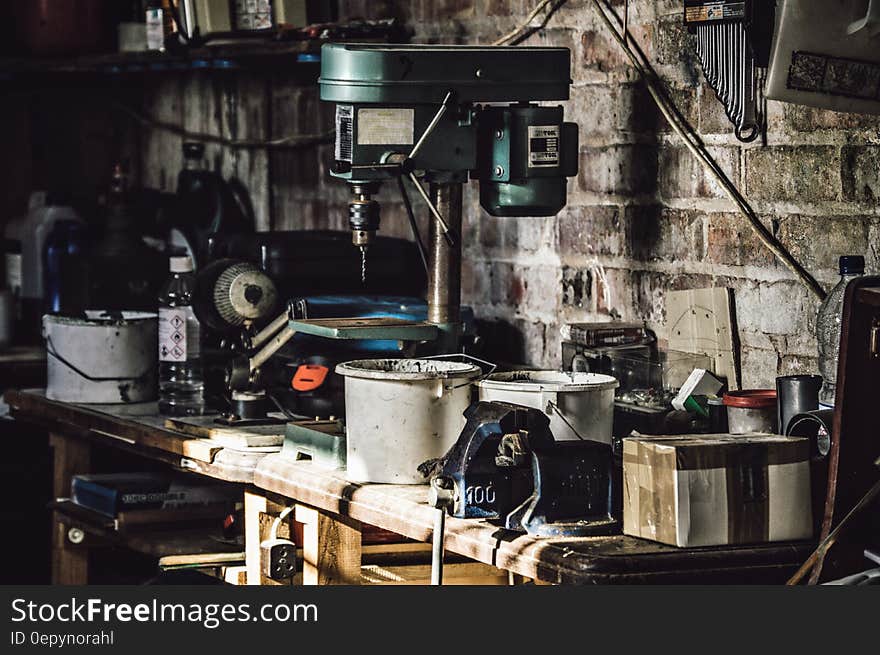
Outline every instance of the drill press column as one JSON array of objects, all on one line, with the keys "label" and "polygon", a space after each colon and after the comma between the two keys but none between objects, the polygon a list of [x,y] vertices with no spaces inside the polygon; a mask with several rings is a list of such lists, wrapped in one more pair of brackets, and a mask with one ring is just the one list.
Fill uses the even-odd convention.
[{"label": "drill press column", "polygon": [[458,338],[460,334],[461,264],[462,184],[458,183],[435,183],[430,185],[430,195],[432,203],[444,218],[452,234],[456,235],[452,245],[449,244],[438,221],[432,220],[430,224],[429,266],[428,285],[428,322],[437,324],[443,335],[439,344],[439,350],[443,352],[457,351]]}]

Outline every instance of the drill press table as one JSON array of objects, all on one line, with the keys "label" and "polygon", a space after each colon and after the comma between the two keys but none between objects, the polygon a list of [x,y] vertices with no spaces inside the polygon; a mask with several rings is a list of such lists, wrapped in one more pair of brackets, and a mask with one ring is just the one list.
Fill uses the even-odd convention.
[{"label": "drill press table", "polygon": [[[446,517],[445,550],[545,583],[610,584],[632,583],[781,584],[808,557],[814,545],[806,542],[734,547],[681,549],[649,541],[623,536],[564,539],[542,539],[512,532],[487,521]],[[268,455],[257,464],[254,481],[257,487],[309,506],[322,515],[329,526],[338,521],[347,530],[358,529],[361,523],[379,527],[419,541],[431,541],[435,510],[427,504],[428,486],[348,483],[340,474],[316,468],[310,462],[294,462],[278,455]],[[347,558],[337,552],[337,560]]]}]

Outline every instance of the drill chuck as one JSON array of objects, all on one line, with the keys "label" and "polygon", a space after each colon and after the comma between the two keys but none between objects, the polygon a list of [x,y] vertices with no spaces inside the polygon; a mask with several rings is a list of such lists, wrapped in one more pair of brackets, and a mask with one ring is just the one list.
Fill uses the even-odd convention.
[{"label": "drill chuck", "polygon": [[353,244],[360,247],[367,246],[371,243],[379,227],[380,217],[380,204],[372,198],[372,194],[377,190],[378,185],[352,185],[352,198],[349,204],[349,223],[352,234],[352,240]]}]

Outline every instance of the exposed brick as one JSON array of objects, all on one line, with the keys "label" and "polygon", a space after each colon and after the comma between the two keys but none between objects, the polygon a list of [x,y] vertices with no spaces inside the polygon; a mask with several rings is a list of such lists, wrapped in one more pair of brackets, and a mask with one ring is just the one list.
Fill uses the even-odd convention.
[{"label": "exposed brick", "polygon": [[587,207],[569,207],[558,216],[558,247],[560,256],[564,261],[567,255],[583,256],[600,255],[619,255],[623,253],[625,236],[621,224],[619,208],[611,206],[591,206]]},{"label": "exposed brick", "polygon": [[846,254],[864,254],[868,249],[868,233],[871,217],[810,216],[790,215],[780,221],[779,237],[795,258],[809,270],[815,272],[823,269],[827,271],[836,271],[839,257]]},{"label": "exposed brick", "polygon": [[629,207],[626,213],[626,223],[628,252],[635,261],[649,261],[662,260],[683,261],[687,260],[698,261],[702,259],[704,250],[703,235],[704,216],[700,212],[668,209],[661,206]]},{"label": "exposed brick", "polygon": [[782,121],[772,127],[790,131],[811,132],[818,130],[834,130],[875,129],[880,128],[880,116],[875,116],[864,114],[846,113],[786,103],[781,103],[783,107]]},{"label": "exposed brick", "polygon": [[844,146],[842,153],[842,171],[844,195],[846,199],[859,201],[876,202],[880,197],[880,146]]},{"label": "exposed brick", "polygon": [[760,241],[744,216],[740,214],[726,213],[713,213],[708,216],[708,228],[706,250],[707,260],[713,263],[738,266],[749,265],[769,267],[774,265],[774,256]]},{"label": "exposed brick", "polygon": [[651,30],[652,34],[653,56],[652,61],[658,65],[675,67],[679,79],[685,79],[689,85],[696,86],[699,82],[699,68],[693,38],[688,33],[684,25],[680,14],[676,14],[671,20],[664,20]]},{"label": "exposed brick", "polygon": [[775,388],[775,381],[780,365],[780,358],[776,351],[750,348],[743,348],[741,354],[741,377],[743,388]]},{"label": "exposed brick", "polygon": [[629,319],[634,317],[633,295],[632,286],[633,282],[632,273],[627,270],[603,268],[596,270],[594,277],[594,296],[596,300],[595,310],[599,313],[617,318]]},{"label": "exposed brick", "polygon": [[[604,28],[594,30],[590,28],[581,34],[581,64],[587,69],[602,72],[626,72],[636,76],[635,72],[623,51],[615,40],[608,33]],[[652,37],[653,27],[649,25],[630,25],[630,32],[633,37],[646,52],[650,52],[652,45]]]},{"label": "exposed brick", "polygon": [[625,55],[616,42],[604,30],[588,30],[583,32],[581,36],[582,53],[582,66],[604,72],[626,69],[629,65]]},{"label": "exposed brick", "polygon": [[699,127],[702,134],[732,134],[734,127],[727,115],[723,104],[709,84],[704,82],[700,87],[699,100]]},{"label": "exposed brick", "polygon": [[[715,180],[709,177],[701,162],[696,159],[685,146],[675,146],[661,149],[659,160],[659,190],[662,198],[722,197],[723,193]],[[721,168],[736,185],[739,175],[739,147],[708,147],[710,153]]]},{"label": "exposed brick", "polygon": [[562,305],[590,309],[592,305],[593,283],[593,275],[591,269],[582,269],[565,266],[562,270],[561,289]]},{"label": "exposed brick", "polygon": [[745,179],[746,194],[758,199],[811,201],[836,200],[841,196],[841,163],[840,148],[833,146],[775,146],[764,148],[750,148],[746,150]]},{"label": "exposed brick", "polygon": [[603,147],[588,147],[581,150],[579,178],[581,188],[587,191],[610,194],[631,194],[636,195],[653,193],[656,186],[657,172],[657,151],[655,147],[642,145],[614,145]]}]

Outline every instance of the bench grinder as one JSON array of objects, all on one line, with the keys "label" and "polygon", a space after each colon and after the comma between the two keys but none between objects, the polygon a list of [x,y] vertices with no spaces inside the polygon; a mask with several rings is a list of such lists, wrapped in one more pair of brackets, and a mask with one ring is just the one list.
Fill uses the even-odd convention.
[{"label": "bench grinder", "polygon": [[408,180],[427,205],[431,216],[426,259],[428,270],[428,323],[437,327],[437,353],[458,352],[460,328],[462,185],[471,178],[480,182],[480,205],[492,216],[554,216],[566,203],[566,177],[575,176],[578,164],[578,133],[576,124],[564,122],[562,106],[540,106],[535,102],[569,99],[570,51],[566,48],[474,46],[325,44],[321,51],[320,100],[335,103],[335,152],[330,174],[348,183],[351,191],[349,218],[353,244],[359,248],[365,275],[368,249],[380,225],[380,208],[375,196],[382,182],[394,181],[403,197],[404,206],[412,214],[404,180]]}]

